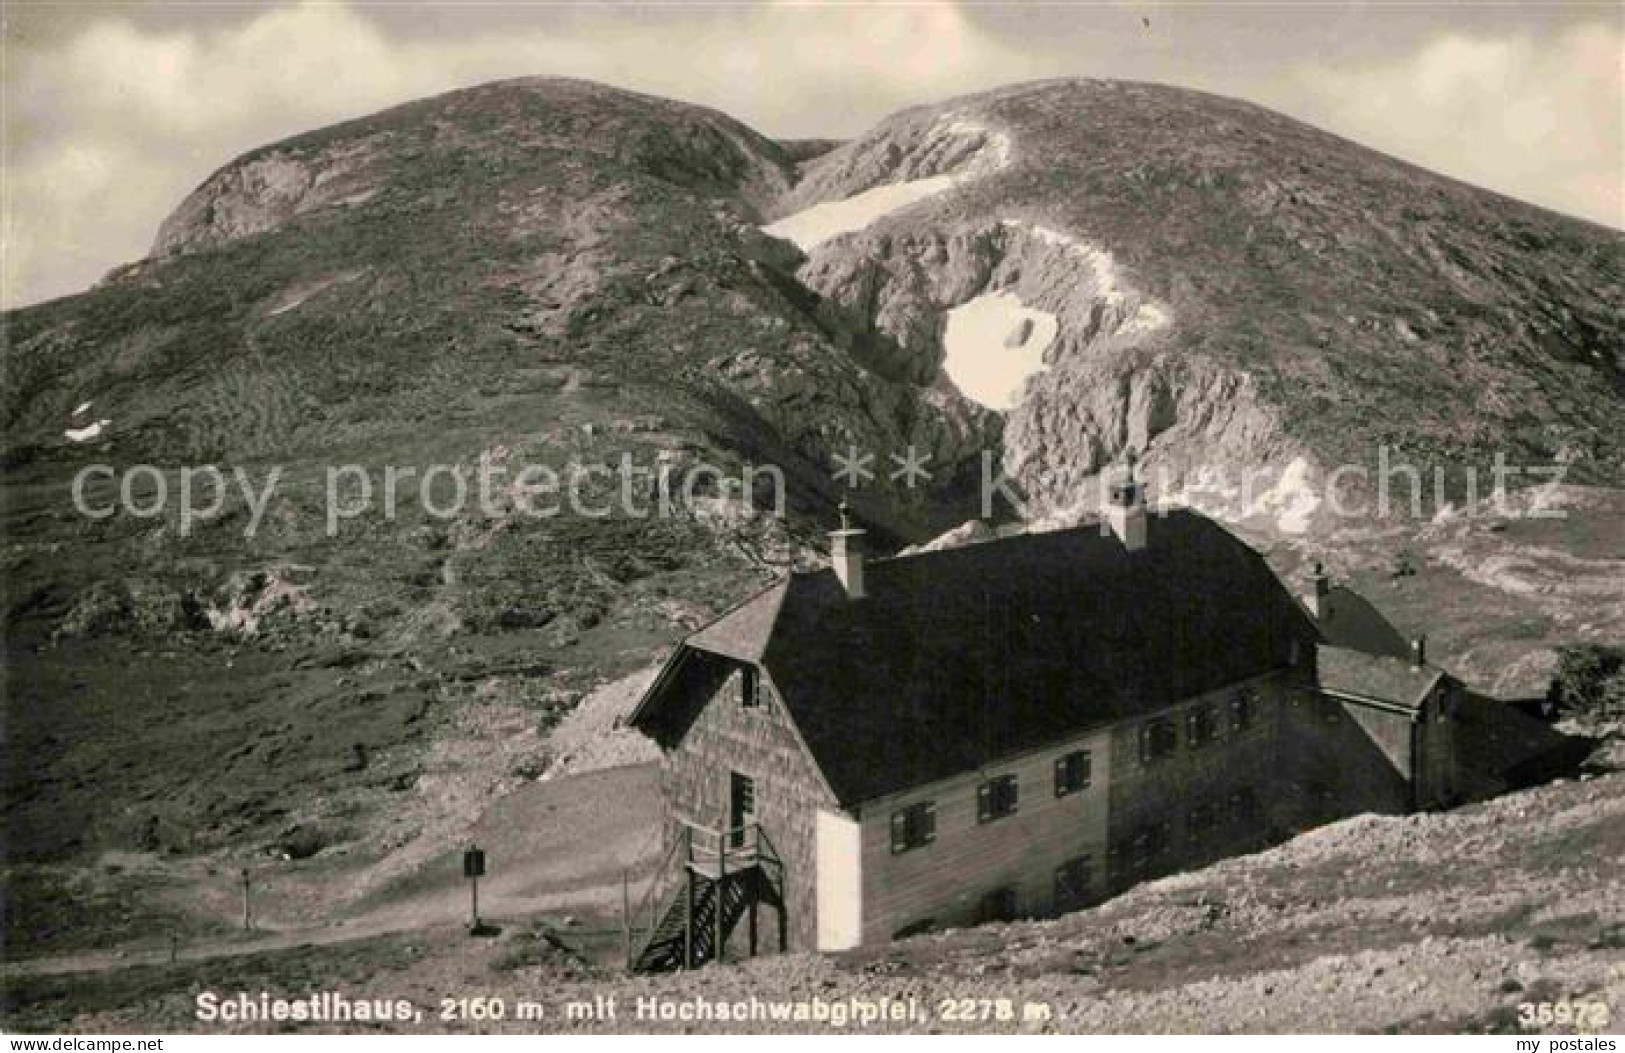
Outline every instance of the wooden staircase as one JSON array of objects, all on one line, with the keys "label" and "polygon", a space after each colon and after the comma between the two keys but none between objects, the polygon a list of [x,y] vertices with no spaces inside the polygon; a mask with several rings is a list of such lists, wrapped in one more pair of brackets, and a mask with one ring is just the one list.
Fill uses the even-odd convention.
[{"label": "wooden staircase", "polygon": [[720,832],[685,823],[680,836],[671,848],[628,925],[628,967],[634,972],[655,972],[694,968],[724,957],[728,942],[741,920],[749,921],[748,953],[755,955],[759,947],[760,907],[771,906],[777,925],[779,951],[786,949],[786,918],[783,891],[783,863],[757,824]]}]

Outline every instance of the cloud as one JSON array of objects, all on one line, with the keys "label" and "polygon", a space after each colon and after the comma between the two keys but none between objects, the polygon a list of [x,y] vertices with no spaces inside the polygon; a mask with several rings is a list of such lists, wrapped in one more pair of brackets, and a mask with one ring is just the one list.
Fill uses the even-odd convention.
[{"label": "cloud", "polygon": [[648,20],[631,11],[554,21],[556,26],[491,28],[418,38],[387,30],[360,10],[340,4],[306,3],[267,11],[237,25],[207,30],[147,30],[107,16],[44,48],[17,56],[7,77],[5,264],[0,280],[0,301],[11,306],[82,289],[115,263],[144,255],[159,221],[210,169],[262,143],[410,99],[492,79],[543,72],[583,76],[717,106],[766,130],[786,134],[849,134],[891,109],[1021,76],[1022,58],[976,28],[951,4],[865,8],[782,4],[694,11],[689,18]]},{"label": "cloud", "polygon": [[[411,12],[311,2],[243,14],[233,7],[203,23],[137,24],[115,6],[25,48],[8,44],[5,92],[3,238],[0,303],[9,306],[81,290],[112,266],[144,255],[161,219],[212,170],[242,152],[295,133],[441,91],[503,77],[542,73],[580,76],[720,108],[771,135],[851,135],[897,109],[1013,81],[1075,73],[1166,80],[1248,97],[1461,178],[1620,226],[1621,43],[1619,29],[1599,24],[1544,35],[1436,33],[1403,59],[1296,70],[1294,62],[1316,35],[1335,41],[1317,15],[1268,35],[1247,27],[1244,14],[1159,18],[1157,35],[1146,33],[1133,9],[963,9],[953,3],[877,5],[787,3],[643,8],[467,5]],[[1370,22],[1369,44],[1387,24]]]},{"label": "cloud", "polygon": [[1421,165],[1506,194],[1625,229],[1625,35],[1618,26],[1601,22],[1570,27],[1558,33],[1511,32],[1495,35],[1442,34],[1393,62],[1313,68],[1300,71],[1296,79],[1323,126]]}]

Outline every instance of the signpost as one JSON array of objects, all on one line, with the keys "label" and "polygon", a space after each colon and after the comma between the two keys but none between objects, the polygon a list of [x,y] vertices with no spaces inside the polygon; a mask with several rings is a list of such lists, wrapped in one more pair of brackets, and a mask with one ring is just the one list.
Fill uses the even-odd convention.
[{"label": "signpost", "polygon": [[481,928],[478,899],[478,879],[486,873],[486,861],[485,852],[476,845],[471,844],[465,851],[463,858],[463,874],[470,881],[471,899],[471,915],[470,932],[479,935]]}]

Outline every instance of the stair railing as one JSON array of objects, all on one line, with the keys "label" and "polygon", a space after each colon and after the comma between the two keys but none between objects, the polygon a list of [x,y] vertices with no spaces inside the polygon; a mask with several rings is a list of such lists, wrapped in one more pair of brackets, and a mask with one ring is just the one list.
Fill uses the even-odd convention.
[{"label": "stair railing", "polygon": [[684,827],[688,830],[691,849],[690,861],[698,866],[719,872],[736,871],[753,865],[765,839],[759,823],[753,821],[733,828],[719,829],[683,821]]},{"label": "stair railing", "polygon": [[776,848],[758,824],[755,828],[753,849],[756,857],[756,862],[769,886],[777,897],[783,902],[785,865]]},{"label": "stair railing", "polygon": [[681,885],[679,878],[686,880],[687,864],[692,856],[691,833],[686,825],[668,848],[652,875],[637,905],[627,919],[628,931],[627,944],[629,948],[627,967],[633,969],[654,935],[661,920],[661,911],[665,908],[670,897]]},{"label": "stair railing", "polygon": [[[675,895],[682,891],[694,870],[717,882],[719,893],[715,905],[718,914],[712,922],[720,924],[722,907],[720,891],[727,877],[752,867],[761,867],[769,887],[782,899],[784,864],[773,845],[756,821],[723,830],[679,819],[679,832],[657,867],[635,910],[631,911],[627,922],[628,970],[632,970],[649,947]],[[693,933],[685,941],[685,959],[693,938]],[[691,911],[695,908],[691,902],[684,907]]]}]

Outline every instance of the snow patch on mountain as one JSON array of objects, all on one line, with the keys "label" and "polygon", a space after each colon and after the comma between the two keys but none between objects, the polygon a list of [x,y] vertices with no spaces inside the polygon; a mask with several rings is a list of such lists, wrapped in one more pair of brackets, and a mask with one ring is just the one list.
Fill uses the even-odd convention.
[{"label": "snow patch on mountain", "polygon": [[64,431],[64,435],[69,441],[77,443],[91,440],[99,437],[112,422],[108,419],[101,419],[80,428],[69,428]]},{"label": "snow patch on mountain", "polygon": [[950,176],[937,176],[925,179],[879,186],[845,199],[822,203],[779,220],[762,228],[767,234],[789,240],[805,251],[838,236],[864,228],[884,216],[948,189],[956,181]]},{"label": "snow patch on mountain", "polygon": [[1311,467],[1306,458],[1298,457],[1289,463],[1274,480],[1272,485],[1255,499],[1246,509],[1247,516],[1273,516],[1276,528],[1284,534],[1301,535],[1308,530],[1312,516],[1321,504],[1321,497],[1315,488],[1311,476]]},{"label": "snow patch on mountain", "polygon": [[1028,308],[1014,292],[1004,291],[977,296],[948,312],[943,337],[944,357],[942,368],[961,393],[983,406],[1004,412],[1019,404],[1029,378],[1045,369],[1044,354],[1058,333],[1058,321],[1053,314]]},{"label": "snow patch on mountain", "polygon": [[[918,150],[928,167],[940,156],[945,170],[931,175],[875,186],[842,199],[820,202],[762,227],[770,235],[790,240],[805,252],[833,238],[866,228],[883,217],[941,193],[966,181],[983,177],[1009,165],[1013,150],[1008,137],[967,117],[944,116],[931,127]],[[961,154],[967,144],[972,147],[970,154]]]}]

